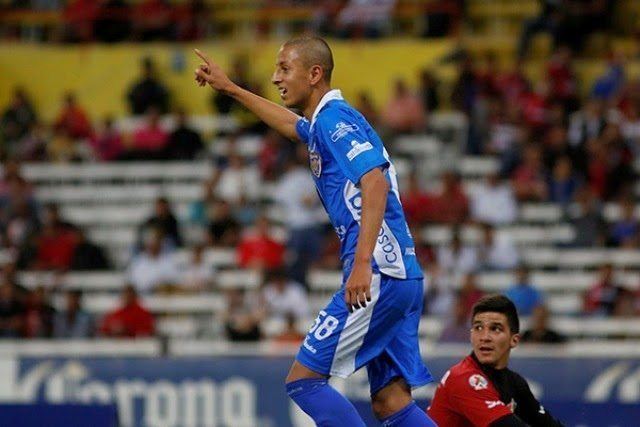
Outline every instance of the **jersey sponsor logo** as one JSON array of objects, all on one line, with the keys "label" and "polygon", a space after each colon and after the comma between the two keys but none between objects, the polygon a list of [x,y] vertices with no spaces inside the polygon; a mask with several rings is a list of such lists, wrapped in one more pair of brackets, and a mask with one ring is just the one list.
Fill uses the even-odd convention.
[{"label": "jersey sponsor logo", "polygon": [[[404,262],[402,258],[402,249],[399,243],[388,224],[383,220],[374,249],[373,256],[376,263],[381,272],[390,276],[397,278],[406,278],[406,272]],[[351,182],[347,180],[343,192],[343,196],[347,207],[355,220],[360,223],[361,219],[362,203],[362,198],[360,190]]]},{"label": "jersey sponsor logo", "polygon": [[478,374],[475,374],[470,376],[468,381],[470,386],[476,391],[483,390],[488,388],[488,383],[487,379],[483,376]]},{"label": "jersey sponsor logo", "polygon": [[485,401],[485,405],[486,404],[488,409],[492,409],[501,406],[505,406],[505,405],[502,401],[498,400],[496,401]]},{"label": "jersey sponsor logo", "polygon": [[309,152],[309,156],[310,168],[314,176],[318,178],[320,177],[322,170],[322,160],[318,152],[314,151],[310,151],[312,152]]},{"label": "jersey sponsor logo", "polygon": [[360,128],[355,124],[347,124],[343,122],[336,123],[336,129],[330,136],[332,142],[335,142],[349,133],[356,132]]},{"label": "jersey sponsor logo", "polygon": [[350,162],[356,157],[362,153],[367,151],[373,149],[373,147],[371,143],[367,141],[363,143],[359,143],[355,140],[352,140],[351,143],[352,149],[347,152],[347,157]]},{"label": "jersey sponsor logo", "polygon": [[378,238],[377,242],[379,246],[376,246],[376,249],[380,248],[381,252],[384,254],[384,258],[387,263],[392,264],[398,260],[399,256],[396,246],[397,241],[390,233],[386,233],[385,227],[381,227]]}]

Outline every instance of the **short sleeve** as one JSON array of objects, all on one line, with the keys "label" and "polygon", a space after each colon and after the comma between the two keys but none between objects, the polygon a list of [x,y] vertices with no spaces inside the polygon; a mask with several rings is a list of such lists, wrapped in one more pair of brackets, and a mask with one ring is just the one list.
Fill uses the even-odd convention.
[{"label": "short sleeve", "polygon": [[511,410],[501,400],[497,391],[484,375],[477,373],[468,373],[454,378],[450,378],[447,384],[449,399],[453,407],[458,408],[459,413],[476,427],[485,427],[502,417],[512,414]]},{"label": "short sleeve", "polygon": [[310,128],[310,123],[307,118],[301,117],[296,123],[296,131],[299,137],[304,143],[308,144]]},{"label": "short sleeve", "polygon": [[367,132],[363,128],[366,124],[342,112],[335,114],[326,114],[319,116],[314,126],[316,126],[315,134],[320,133],[319,137],[324,141],[324,146],[329,150],[348,179],[357,185],[362,176],[376,167],[388,167],[389,163],[383,154],[383,150],[379,143],[370,140]]}]

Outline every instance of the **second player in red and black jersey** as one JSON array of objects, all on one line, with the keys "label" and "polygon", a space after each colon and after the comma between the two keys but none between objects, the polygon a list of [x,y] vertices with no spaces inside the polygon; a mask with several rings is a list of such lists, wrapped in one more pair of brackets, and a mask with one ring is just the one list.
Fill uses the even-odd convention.
[{"label": "second player in red and black jersey", "polygon": [[521,427],[525,426],[540,427],[550,427],[563,426],[560,422],[551,416],[533,395],[525,379],[507,367],[511,349],[517,346],[519,339],[519,322],[516,310],[511,301],[503,296],[492,296],[481,299],[473,308],[471,335],[473,352],[459,363],[446,372],[439,384],[428,411],[429,415],[439,426],[454,427]]}]

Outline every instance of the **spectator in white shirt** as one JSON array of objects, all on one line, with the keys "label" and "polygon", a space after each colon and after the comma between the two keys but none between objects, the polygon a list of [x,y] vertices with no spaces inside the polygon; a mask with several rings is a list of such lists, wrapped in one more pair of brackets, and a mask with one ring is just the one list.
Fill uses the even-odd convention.
[{"label": "spectator in white shirt", "polygon": [[509,270],[515,268],[519,263],[520,259],[517,248],[510,236],[506,233],[501,233],[497,234],[493,226],[489,224],[483,224],[481,242],[478,251],[480,264],[483,269],[490,270]]},{"label": "spectator in white shirt", "polygon": [[216,196],[226,201],[235,206],[257,199],[259,195],[260,181],[259,172],[257,168],[246,165],[244,160],[233,148],[228,155],[228,164],[220,173],[216,180],[216,185],[215,192]]},{"label": "spectator in white shirt", "polygon": [[492,173],[487,176],[486,182],[479,186],[472,195],[471,200],[471,208],[472,218],[477,221],[495,225],[511,223],[516,220],[518,209],[517,203],[510,185],[502,180],[497,173]]},{"label": "spectator in white shirt", "polygon": [[135,288],[141,294],[152,292],[162,285],[175,285],[179,280],[179,273],[173,255],[162,251],[162,247],[163,235],[161,231],[156,229],[151,229],[146,234],[144,240],[144,250],[133,258],[127,270],[127,279]]},{"label": "spectator in white shirt", "polygon": [[287,168],[285,172],[277,183],[274,193],[275,198],[281,210],[283,222],[287,228],[289,237],[287,243],[290,259],[288,267],[291,278],[307,287],[306,275],[310,264],[318,258],[322,239],[322,223],[326,221],[326,215],[322,210],[316,191],[315,185],[306,165],[308,156],[306,147],[301,145],[296,152],[296,156],[287,161]]},{"label": "spectator in white shirt", "polygon": [[206,290],[213,284],[214,268],[208,264],[204,258],[204,245],[196,245],[193,246],[189,261],[181,269],[181,289],[187,291],[193,291],[198,292]]},{"label": "spectator in white shirt", "polygon": [[262,290],[262,296],[264,300],[266,312],[269,318],[284,322],[288,314],[293,313],[298,320],[307,318],[310,312],[308,300],[308,296],[304,288],[298,283],[290,279],[283,270],[275,270],[267,274],[267,279]]},{"label": "spectator in white shirt", "polygon": [[478,257],[476,248],[467,245],[463,245],[458,231],[456,228],[453,233],[452,239],[449,245],[439,248],[437,256],[438,262],[446,274],[463,274],[473,272],[477,270],[479,266],[478,261]]},{"label": "spectator in white shirt", "polygon": [[427,270],[424,282],[425,287],[424,296],[424,313],[430,315],[443,316],[450,313],[453,304],[455,300],[455,294],[451,275],[445,273],[437,262],[431,264]]}]

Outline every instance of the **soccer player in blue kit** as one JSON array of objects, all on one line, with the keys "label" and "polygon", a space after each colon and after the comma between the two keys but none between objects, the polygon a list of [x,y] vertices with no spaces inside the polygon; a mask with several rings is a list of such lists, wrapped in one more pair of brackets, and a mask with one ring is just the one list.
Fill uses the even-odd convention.
[{"label": "soccer player in blue kit", "polygon": [[[197,49],[196,54],[204,61],[194,72],[199,86],[207,85],[232,97],[285,137],[304,142],[308,147],[310,166],[319,196],[341,241],[341,259],[343,266],[343,285],[319,314],[304,341],[286,379],[288,396],[321,427],[365,426],[353,405],[327,382],[330,376],[347,377],[365,365],[368,371],[373,411],[384,426],[405,427],[436,426],[412,399],[411,388],[431,383],[432,377],[420,358],[418,328],[423,302],[423,275],[415,254],[414,244],[403,214],[394,167],[379,137],[362,115],[343,99],[339,90],[331,89],[330,81],[334,65],[331,49],[324,40],[316,37],[305,37],[285,42],[279,50],[272,82],[277,88],[285,108],[235,85],[219,66]],[[299,116],[287,108],[299,109],[303,116]]]}]

